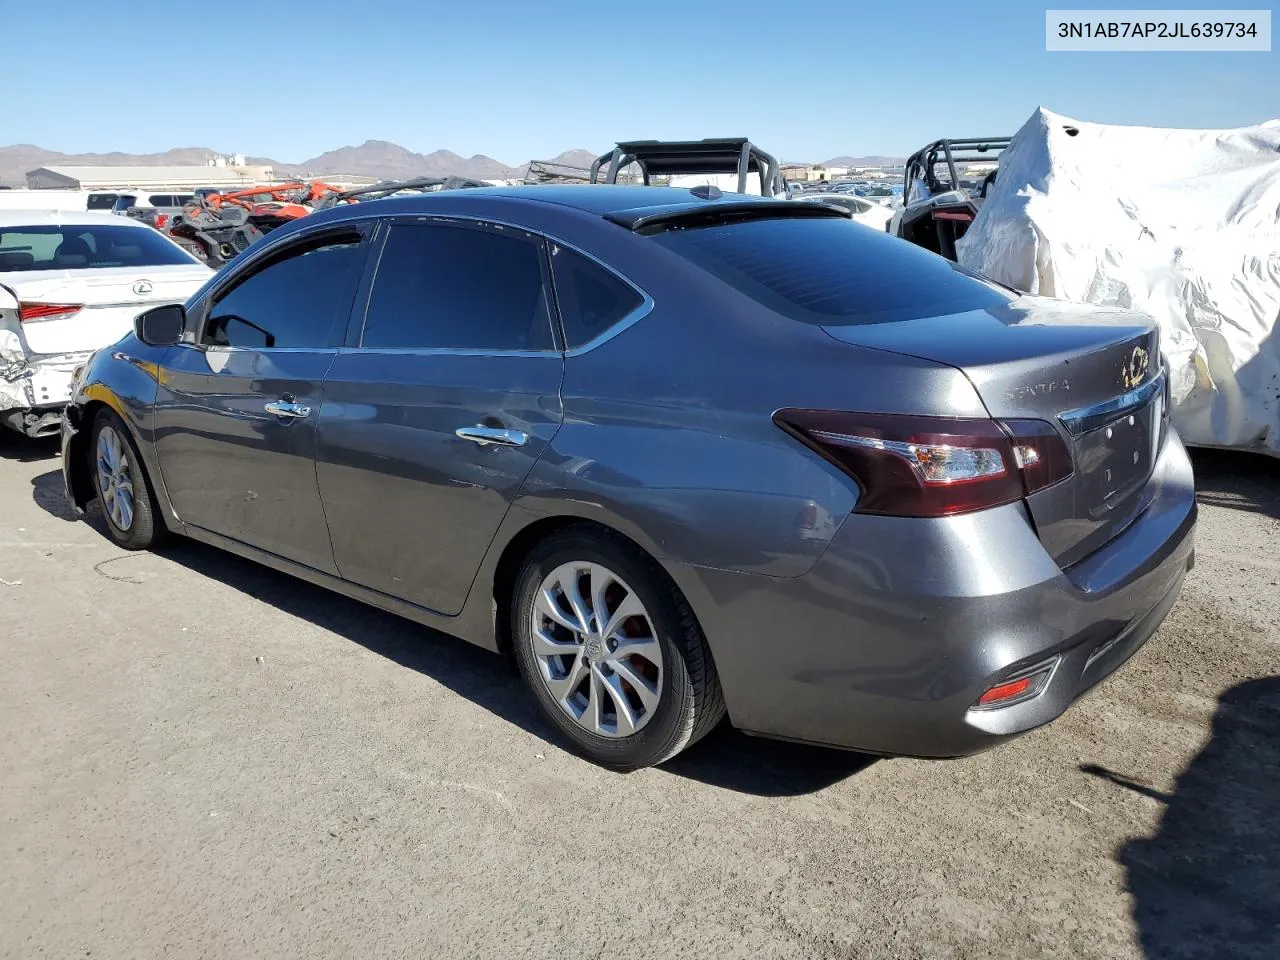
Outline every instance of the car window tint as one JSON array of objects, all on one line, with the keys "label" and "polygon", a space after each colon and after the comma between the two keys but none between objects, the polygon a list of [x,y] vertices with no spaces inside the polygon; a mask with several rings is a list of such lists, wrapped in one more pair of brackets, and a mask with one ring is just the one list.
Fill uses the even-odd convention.
[{"label": "car window tint", "polygon": [[174,244],[153,230],[136,226],[49,224],[0,229],[0,273],[15,270],[35,271],[86,268],[140,267],[166,265],[189,265],[197,262]]},{"label": "car window tint", "polygon": [[521,233],[433,223],[392,225],[383,249],[370,297],[361,344],[364,348],[403,349],[453,348],[489,351],[523,351],[552,349],[553,343],[538,243]]},{"label": "car window tint", "polygon": [[104,194],[90,194],[87,200],[86,209],[93,211],[111,210],[118,196],[113,193],[106,193]]},{"label": "car window tint", "polygon": [[149,204],[154,207],[166,207],[173,205],[173,198],[169,195],[150,195],[148,199]]},{"label": "car window tint", "polygon": [[954,263],[911,244],[843,218],[780,218],[742,222],[730,225],[673,230],[654,235],[653,241],[684,257],[731,286],[777,312],[797,320],[818,325],[854,325],[905,320],[995,307],[1009,302],[1010,296],[964,274]]},{"label": "car window tint", "polygon": [[567,349],[573,349],[591,341],[628,316],[643,303],[643,298],[634,288],[587,258],[567,248],[555,247],[552,256],[553,275]]},{"label": "car window tint", "polygon": [[255,272],[213,303],[202,342],[212,345],[257,348],[319,348],[337,344],[346,326],[365,254],[357,234],[326,238],[282,258]]}]

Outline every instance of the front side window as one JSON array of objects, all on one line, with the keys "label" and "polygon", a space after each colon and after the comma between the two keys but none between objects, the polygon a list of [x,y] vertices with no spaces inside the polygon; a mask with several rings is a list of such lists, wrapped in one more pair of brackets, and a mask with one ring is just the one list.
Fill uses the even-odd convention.
[{"label": "front side window", "polygon": [[517,230],[437,223],[393,223],[383,247],[368,305],[360,346],[375,349],[462,349],[494,352],[551,350],[553,346],[548,300],[544,288],[539,241]]},{"label": "front side window", "polygon": [[635,289],[586,257],[566,248],[555,247],[552,256],[553,277],[564,331],[566,349],[572,350],[597,338],[642,306],[643,298]]},{"label": "front side window", "polygon": [[326,348],[341,342],[364,261],[364,249],[358,232],[315,239],[258,269],[212,303],[201,340],[206,345],[251,348]]}]

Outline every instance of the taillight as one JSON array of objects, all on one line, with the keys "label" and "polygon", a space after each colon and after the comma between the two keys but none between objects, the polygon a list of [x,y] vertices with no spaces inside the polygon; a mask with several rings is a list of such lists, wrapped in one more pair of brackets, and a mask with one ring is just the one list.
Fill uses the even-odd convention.
[{"label": "taillight", "polygon": [[1019,469],[1025,495],[1030,495],[1069,477],[1073,471],[1073,466],[1068,448],[1061,435],[1049,422],[1032,419],[1009,419],[998,421],[1010,437],[1014,461]]},{"label": "taillight", "polygon": [[83,304],[65,304],[43,303],[19,302],[19,318],[20,322],[39,320],[63,319],[74,315],[83,308]]},{"label": "taillight", "polygon": [[157,229],[164,229],[169,220],[169,215],[165,214],[157,214],[155,217],[153,226]]},{"label": "taillight", "polygon": [[1044,421],[948,418],[806,410],[781,410],[774,417],[777,424],[853,477],[862,488],[855,512],[896,516],[935,517],[969,512],[1019,500],[1072,474],[1070,455],[1059,433]]}]

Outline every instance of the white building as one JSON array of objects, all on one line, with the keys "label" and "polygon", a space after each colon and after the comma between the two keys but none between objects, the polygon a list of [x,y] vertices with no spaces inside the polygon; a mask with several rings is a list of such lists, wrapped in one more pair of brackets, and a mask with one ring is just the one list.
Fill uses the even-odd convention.
[{"label": "white building", "polygon": [[272,168],[268,166],[223,165],[145,166],[72,166],[54,165],[37,169],[26,173],[27,187],[35,189],[107,190],[125,188],[155,191],[189,192],[199,187],[236,188],[271,182],[274,178]]}]

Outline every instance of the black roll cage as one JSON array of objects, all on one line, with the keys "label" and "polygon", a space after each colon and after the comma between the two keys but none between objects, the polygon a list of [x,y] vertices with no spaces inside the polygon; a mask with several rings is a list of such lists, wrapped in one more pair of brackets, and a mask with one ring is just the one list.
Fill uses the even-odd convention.
[{"label": "black roll cage", "polygon": [[989,161],[996,158],[1008,146],[1012,138],[1006,137],[953,139],[942,139],[929,144],[911,156],[905,164],[904,177],[904,198],[910,195],[911,183],[916,179],[921,179],[932,193],[944,186],[933,173],[937,164],[945,162],[950,178],[950,189],[959,189],[960,180],[957,163]]},{"label": "black roll cage", "polygon": [[592,163],[589,173],[589,183],[617,183],[620,171],[633,164],[639,167],[644,185],[650,185],[652,177],[692,174],[737,174],[737,192],[745,194],[749,176],[754,173],[760,175],[762,195],[768,197],[787,195],[787,186],[778,161],[745,138],[710,138],[696,141],[663,141],[651,140],[619,142],[612,151],[601,155]]}]

